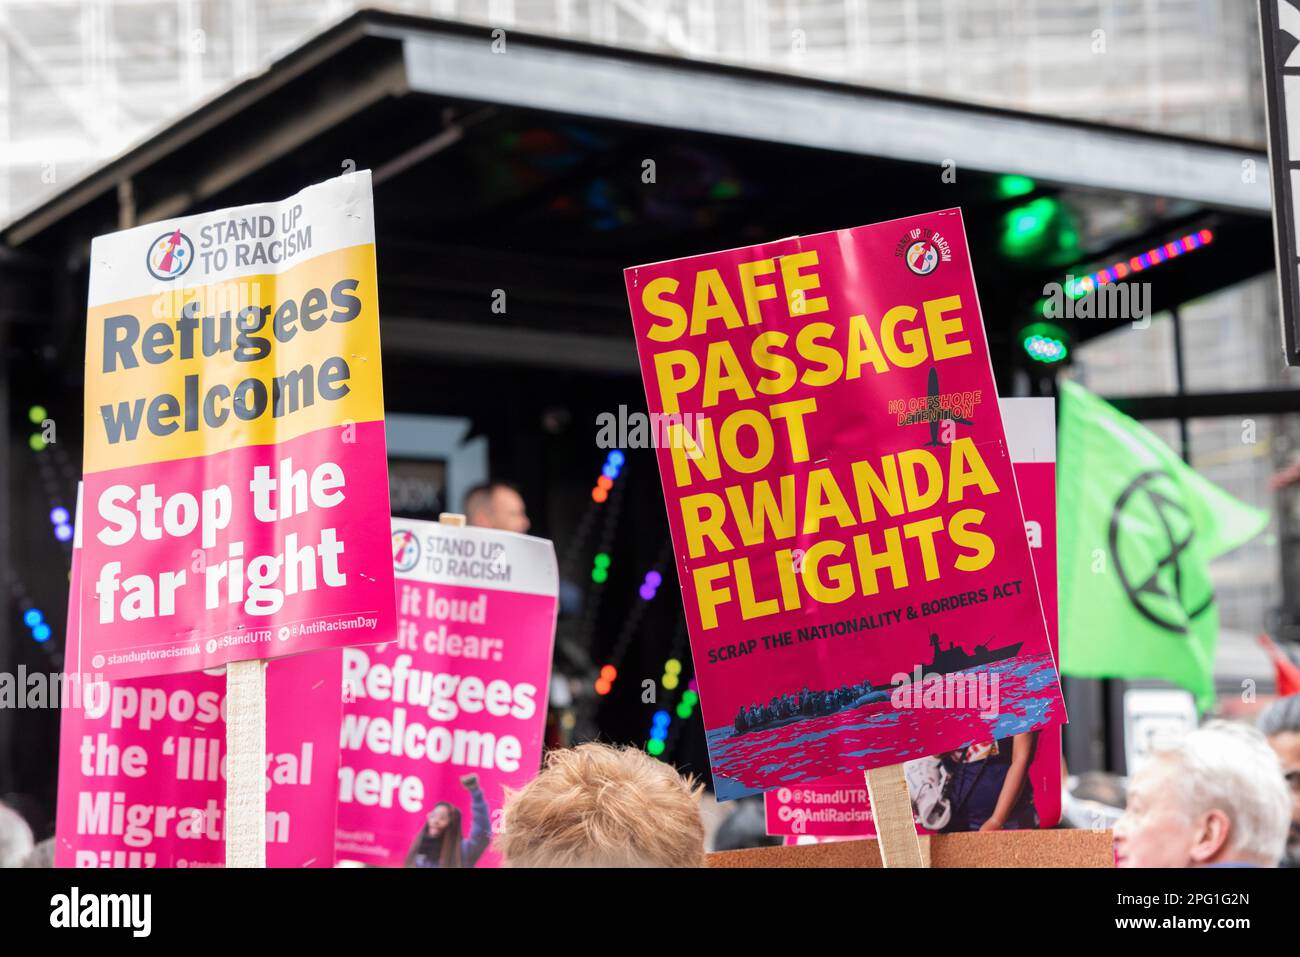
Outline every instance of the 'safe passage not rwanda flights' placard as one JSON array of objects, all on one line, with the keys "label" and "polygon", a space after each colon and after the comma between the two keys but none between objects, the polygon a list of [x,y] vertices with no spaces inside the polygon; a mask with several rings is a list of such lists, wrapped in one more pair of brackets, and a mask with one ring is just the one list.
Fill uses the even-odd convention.
[{"label": "'safe passage not rwanda flights' placard", "polygon": [[370,173],[356,172],[309,188],[283,202],[228,209],[97,237],[92,244],[87,333],[84,536],[80,672],[89,668],[111,679],[209,668],[233,660],[274,657],[328,647],[387,640],[394,629],[394,584],[389,551],[387,479]]},{"label": "'safe passage not rwanda flights' placard", "polygon": [[[628,269],[625,274],[650,411],[664,424],[657,453],[679,569],[717,795],[722,799],[951,750],[1060,723],[1065,716],[1003,428],[960,211],[953,209],[878,224]],[[999,707],[953,698],[944,676],[962,673],[998,673]]]}]

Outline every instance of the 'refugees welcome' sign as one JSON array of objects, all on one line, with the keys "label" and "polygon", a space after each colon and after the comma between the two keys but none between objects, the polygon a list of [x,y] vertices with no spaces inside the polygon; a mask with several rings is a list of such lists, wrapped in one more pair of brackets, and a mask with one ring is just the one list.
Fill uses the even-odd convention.
[{"label": "'refugees welcome' sign", "polygon": [[79,597],[84,667],[114,678],[198,670],[222,663],[388,639],[394,628],[394,585],[389,554],[387,476],[371,185],[368,170],[314,185],[283,202],[221,210],[97,237],[92,245],[87,334],[85,409],[84,586]]}]

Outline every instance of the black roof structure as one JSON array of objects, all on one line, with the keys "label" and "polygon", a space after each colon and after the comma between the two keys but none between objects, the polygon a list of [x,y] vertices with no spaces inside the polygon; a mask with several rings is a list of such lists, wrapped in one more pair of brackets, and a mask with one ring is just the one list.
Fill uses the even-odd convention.
[{"label": "black roof structure", "polygon": [[[77,349],[89,240],[122,226],[285,195],[354,166],[375,172],[384,343],[396,356],[633,375],[636,362],[620,277],[627,265],[952,206],[963,207],[996,365],[1019,352],[1016,331],[1030,320],[1043,286],[1078,268],[1100,268],[1198,228],[1212,229],[1213,244],[1147,274],[1157,312],[1270,268],[1268,167],[1260,146],[1223,144],[970,105],[782,74],[628,51],[391,13],[365,10],[348,17],[12,221],[0,233],[0,262],[26,278],[0,304],[0,316],[22,325],[38,324],[59,353]],[[1048,240],[1066,235],[1073,243],[1007,253],[1008,220],[1038,199],[1040,210],[1067,209]],[[1115,326],[1099,319],[1070,330],[1079,341]],[[50,316],[48,282],[66,292],[66,303]],[[488,311],[497,288],[509,294],[505,316]]]}]

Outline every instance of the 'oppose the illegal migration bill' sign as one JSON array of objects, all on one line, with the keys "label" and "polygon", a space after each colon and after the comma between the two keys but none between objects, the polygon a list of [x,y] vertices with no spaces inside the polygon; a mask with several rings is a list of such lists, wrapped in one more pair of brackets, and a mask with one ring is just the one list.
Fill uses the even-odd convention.
[{"label": "'oppose the illegal migration bill' sign", "polygon": [[93,240],[89,291],[85,404],[84,586],[81,595],[83,670],[92,669],[110,679],[185,671],[390,638],[394,624],[394,584],[388,552],[388,502],[371,184],[369,171],[352,173],[308,188],[286,201],[228,209],[118,232]]},{"label": "'oppose the illegal migration bill' sign", "polygon": [[[953,209],[883,223],[632,268],[625,273],[649,408],[664,423],[657,453],[679,569],[716,789],[722,799],[911,759],[1061,723],[1065,716],[1011,466],[960,211]],[[999,705],[992,712],[975,697],[958,699],[958,675],[998,677]]]},{"label": "'oppose the illegal migration bill' sign", "polygon": [[[225,862],[227,817],[225,805],[227,699],[225,678],[204,671],[97,682],[94,675],[73,673],[69,664],[60,705],[59,765],[54,862],[56,867],[219,867]],[[333,867],[340,750],[342,651],[333,651],[281,660],[268,670],[266,760],[259,782],[265,780],[267,864],[273,867]],[[72,558],[66,661],[77,662],[82,549],[78,526]]]}]

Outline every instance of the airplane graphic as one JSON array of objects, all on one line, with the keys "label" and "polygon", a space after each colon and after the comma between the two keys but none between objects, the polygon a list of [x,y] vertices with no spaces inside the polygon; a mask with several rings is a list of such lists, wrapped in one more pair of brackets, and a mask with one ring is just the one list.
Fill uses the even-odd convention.
[{"label": "airplane graphic", "polygon": [[[928,446],[939,446],[944,444],[939,439],[939,431],[941,423],[947,419],[959,424],[973,425],[972,421],[957,415],[950,409],[939,407],[940,415],[928,423],[930,428],[930,441],[924,444]],[[929,399],[936,400],[940,394],[937,368],[932,366],[928,376],[927,394]]]}]

